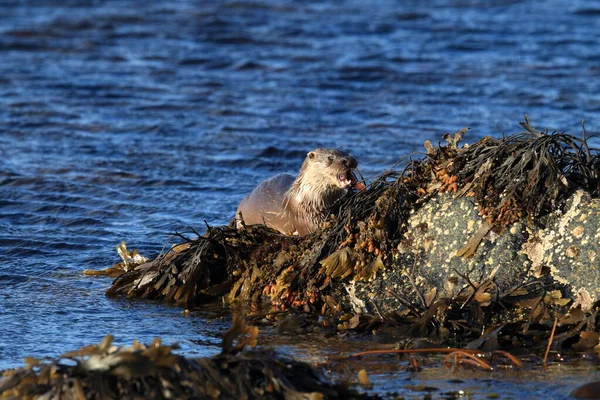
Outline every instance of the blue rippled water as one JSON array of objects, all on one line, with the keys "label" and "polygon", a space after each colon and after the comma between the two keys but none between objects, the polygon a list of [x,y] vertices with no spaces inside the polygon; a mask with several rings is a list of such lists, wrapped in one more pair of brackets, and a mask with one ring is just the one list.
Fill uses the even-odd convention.
[{"label": "blue rippled water", "polygon": [[359,159],[363,176],[374,176],[421,146],[425,139],[440,140],[442,134],[471,126],[470,140],[516,132],[524,114],[529,114],[534,124],[579,133],[584,119],[589,133],[597,133],[600,122],[600,3],[591,1],[535,0],[323,1],[262,0],[202,1],[184,0],[135,2],[114,0],[4,1],[0,3],[0,369],[21,365],[23,356],[50,357],[100,340],[106,333],[114,333],[119,343],[162,337],[167,342],[180,342],[185,355],[206,355],[216,352],[219,339],[228,322],[226,318],[207,325],[215,313],[199,310],[185,318],[179,309],[162,304],[107,299],[103,295],[111,280],[81,276],[83,268],[102,269],[119,260],[113,247],[123,240],[147,255],[156,255],[174,231],[228,223],[240,199],[259,181],[279,171],[294,172],[311,148],[345,146]]}]

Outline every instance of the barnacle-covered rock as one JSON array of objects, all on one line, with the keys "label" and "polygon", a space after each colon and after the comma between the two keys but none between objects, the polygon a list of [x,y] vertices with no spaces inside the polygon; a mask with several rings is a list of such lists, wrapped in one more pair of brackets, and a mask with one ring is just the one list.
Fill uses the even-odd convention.
[{"label": "barnacle-covered rock", "polygon": [[523,247],[523,252],[531,262],[533,268],[532,272],[538,275],[543,274],[547,271],[556,281],[564,284],[569,289],[571,297],[582,303],[583,308],[589,310],[593,302],[597,301],[600,297],[600,199],[593,199],[588,192],[581,190],[573,194],[568,201],[564,210],[557,210],[548,216],[546,229],[539,229],[531,232],[529,240]]},{"label": "barnacle-covered rock", "polygon": [[[575,308],[591,314],[600,295],[599,241],[600,231],[600,164],[597,150],[589,148],[586,138],[534,129],[526,117],[524,132],[501,139],[485,138],[470,146],[458,146],[467,129],[445,136],[446,145],[434,146],[427,141],[425,159],[411,161],[402,171],[387,171],[369,185],[369,190],[350,194],[332,210],[332,217],[316,232],[303,237],[282,235],[265,227],[253,226],[240,230],[229,227],[210,227],[207,233],[125,273],[114,282],[108,294],[164,300],[184,305],[195,304],[222,298],[229,302],[250,302],[275,311],[303,311],[339,318],[340,329],[370,326],[377,320],[409,325],[414,333],[453,331],[478,335],[490,322],[501,323],[535,320],[547,326],[553,314],[566,315]],[[574,332],[583,329],[583,316]]]}]

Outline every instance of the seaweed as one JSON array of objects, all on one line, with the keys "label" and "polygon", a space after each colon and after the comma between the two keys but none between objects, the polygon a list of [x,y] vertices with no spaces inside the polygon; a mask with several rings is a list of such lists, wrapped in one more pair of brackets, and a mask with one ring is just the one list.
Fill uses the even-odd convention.
[{"label": "seaweed", "polygon": [[45,398],[86,399],[137,399],[141,398],[164,399],[206,398],[267,399],[300,398],[336,398],[365,399],[378,397],[361,394],[346,385],[329,381],[316,369],[307,364],[277,354],[271,350],[255,349],[258,328],[248,325],[240,318],[234,318],[232,326],[223,339],[221,353],[210,358],[189,359],[174,353],[176,346],[165,346],[156,338],[148,347],[135,341],[131,347],[117,347],[112,344],[113,338],[110,334],[98,345],[91,345],[75,351],[68,352],[49,362],[28,358],[28,365],[22,368],[4,371],[0,384],[0,396],[4,399]]},{"label": "seaweed", "polygon": [[532,127],[528,116],[520,124],[526,131],[500,139],[487,137],[458,153],[447,168],[449,175],[457,175],[460,188],[459,195],[470,195],[476,198],[481,209],[490,224],[499,226],[503,228],[525,217],[530,224],[536,223],[540,217],[564,205],[565,200],[578,189],[584,189],[596,197],[600,194],[599,165],[598,151],[588,146],[585,130],[582,139],[563,132],[544,130],[540,131]]},{"label": "seaweed", "polygon": [[228,293],[232,285],[238,278],[243,260],[251,259],[251,251],[267,242],[276,243],[281,235],[265,227],[258,225],[242,231],[227,227],[210,227],[204,236],[197,235],[197,239],[189,239],[179,234],[185,241],[149,262],[144,263],[118,277],[107,292],[108,296],[125,295],[132,298],[144,298],[167,301],[182,305],[211,301]]}]

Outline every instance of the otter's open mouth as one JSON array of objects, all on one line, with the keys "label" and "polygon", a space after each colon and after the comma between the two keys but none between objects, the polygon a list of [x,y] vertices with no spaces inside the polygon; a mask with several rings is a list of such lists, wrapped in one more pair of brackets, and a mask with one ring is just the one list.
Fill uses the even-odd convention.
[{"label": "otter's open mouth", "polygon": [[352,186],[355,181],[356,183],[356,178],[352,172],[350,171],[346,171],[339,173],[337,176],[338,181],[338,185],[339,187],[344,189]]},{"label": "otter's open mouth", "polygon": [[338,182],[338,186],[343,189],[351,187],[356,189],[362,191],[366,190],[366,186],[361,182],[360,182],[352,171],[348,170],[340,173],[337,176]]}]

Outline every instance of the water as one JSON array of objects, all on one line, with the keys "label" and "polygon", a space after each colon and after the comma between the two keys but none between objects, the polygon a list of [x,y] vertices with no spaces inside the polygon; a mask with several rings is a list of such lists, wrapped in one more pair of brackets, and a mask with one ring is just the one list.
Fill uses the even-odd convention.
[{"label": "water", "polygon": [[[470,140],[516,132],[524,114],[529,114],[534,124],[579,133],[584,119],[589,133],[597,133],[600,122],[600,3],[587,1],[464,1],[216,1],[184,0],[135,2],[114,0],[27,1],[7,0],[0,3],[0,348],[0,369],[21,366],[23,356],[51,357],[98,340],[112,332],[120,344],[162,336],[166,343],[179,342],[185,355],[213,355],[229,319],[214,319],[214,310],[195,311],[187,318],[179,309],[163,304],[106,299],[103,294],[111,280],[81,276],[83,268],[102,269],[119,260],[113,247],[123,240],[147,255],[156,255],[174,231],[228,223],[240,199],[259,181],[277,172],[296,171],[306,152],[316,147],[345,146],[359,159],[363,176],[374,176],[421,146],[425,139],[440,140],[441,134],[471,126]],[[593,369],[588,378],[600,377]]]}]

